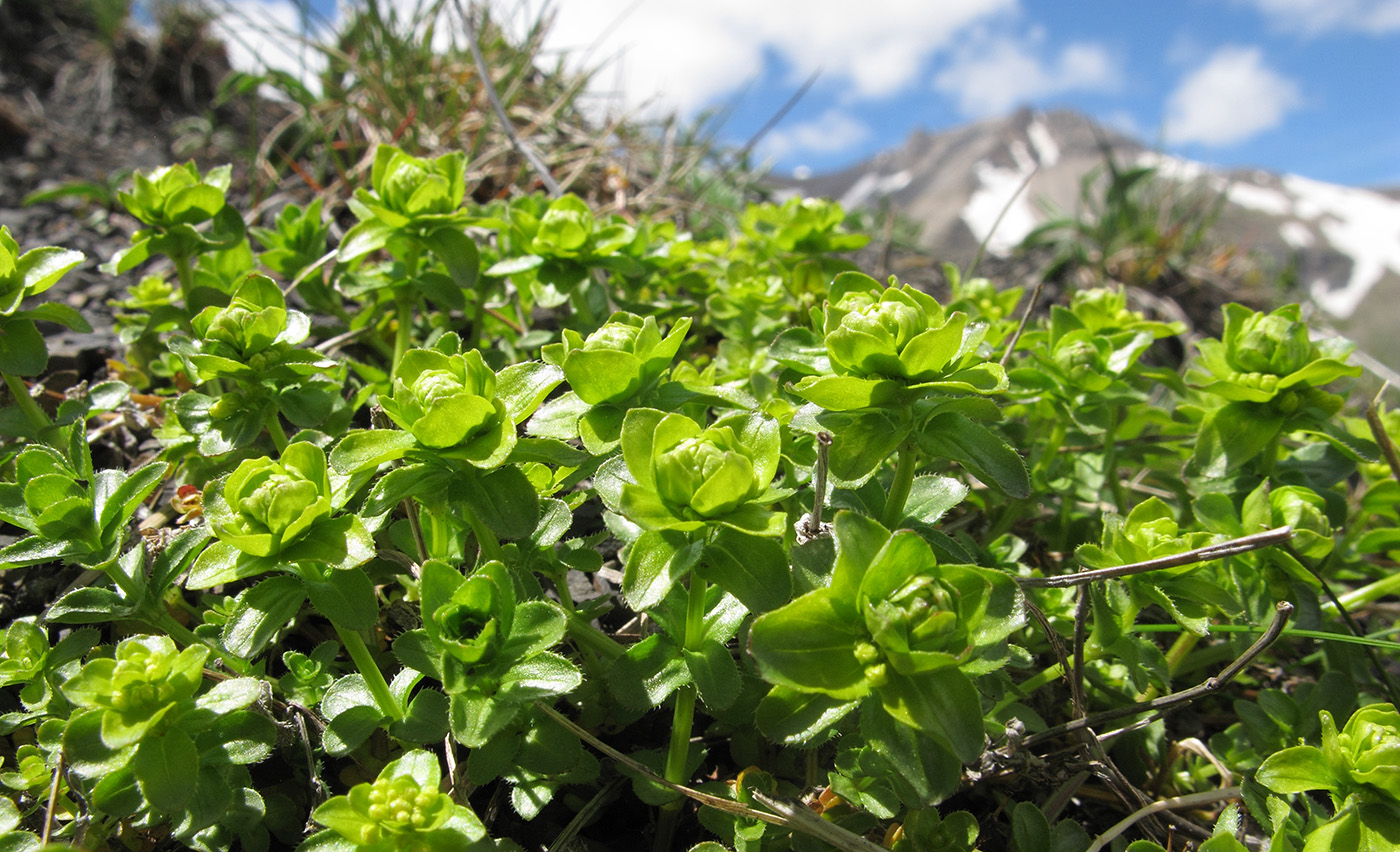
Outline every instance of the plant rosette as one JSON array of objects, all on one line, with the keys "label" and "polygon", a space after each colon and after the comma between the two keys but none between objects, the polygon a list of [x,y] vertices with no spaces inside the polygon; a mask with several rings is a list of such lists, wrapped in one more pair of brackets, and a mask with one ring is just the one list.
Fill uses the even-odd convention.
[{"label": "plant rosette", "polygon": [[392,145],[381,145],[377,148],[371,174],[371,189],[357,188],[349,204],[361,223],[347,233],[344,243],[353,245],[356,232],[374,228],[426,234],[436,230],[465,224],[468,219],[460,210],[466,194],[465,155],[461,152],[452,152],[433,159],[415,157]]},{"label": "plant rosette", "polygon": [[706,428],[686,416],[640,407],[627,412],[622,429],[622,456],[607,463],[608,473],[600,472],[600,478],[620,478],[615,488],[606,485],[599,489],[609,507],[644,529],[692,532],[720,524],[748,534],[771,537],[781,536],[785,525],[783,513],[766,508],[792,492],[771,487],[778,469],[781,446],[779,423],[765,416],[740,412],[722,417]]},{"label": "plant rosette", "polygon": [[309,335],[310,320],[303,312],[288,309],[280,288],[267,276],[251,273],[236,289],[226,307],[207,307],[191,319],[191,326],[198,340],[192,342],[173,339],[171,349],[186,357],[192,368],[191,372],[200,381],[224,377],[255,381],[269,378],[272,371],[288,373],[293,377],[334,368],[335,363],[312,352],[292,349]]},{"label": "plant rosette", "polygon": [[568,620],[556,604],[540,600],[519,602],[510,570],[499,562],[487,562],[467,577],[441,560],[427,560],[422,569],[423,628],[406,633],[395,645],[397,653],[440,681],[450,700],[451,731],[460,744],[476,749],[510,725],[525,706],[569,692],[582,682],[582,675],[568,660],[548,649],[562,641]]},{"label": "plant rosette", "polygon": [[203,492],[204,513],[217,540],[201,553],[192,568],[185,588],[203,589],[276,570],[289,571],[302,579],[313,602],[342,626],[365,621],[364,612],[352,618],[340,617],[347,605],[334,603],[342,597],[354,602],[350,610],[372,610],[377,617],[377,607],[368,578],[355,568],[374,556],[374,541],[357,515],[335,515],[339,500],[331,486],[325,452],[313,444],[297,442],[290,444],[277,462],[265,457],[245,460],[227,477],[209,484]]},{"label": "plant rosette", "polygon": [[[143,173],[134,173],[132,192],[118,192],[118,198],[130,214],[147,226],[133,234],[130,246],[116,253],[102,269],[114,275],[130,271],[156,254],[164,254],[183,264],[200,252],[231,248],[244,240],[245,228],[241,214],[225,200],[232,178],[231,165],[216,167],[201,175],[193,162],[165,166]],[[201,234],[195,226],[212,223],[208,235]]]},{"label": "plant rosette", "polygon": [[1197,341],[1199,357],[1187,380],[1202,391],[1233,401],[1271,403],[1280,414],[1291,415],[1311,405],[1320,408],[1322,417],[1329,417],[1340,409],[1341,399],[1331,394],[1309,392],[1340,378],[1360,376],[1361,367],[1348,365],[1343,361],[1353,346],[1342,339],[1312,342],[1298,304],[1287,305],[1265,315],[1233,302],[1223,307],[1224,329],[1221,338]]},{"label": "plant rosette", "polygon": [[1393,848],[1400,839],[1400,715],[1392,704],[1373,704],[1355,711],[1340,732],[1328,710],[1319,711],[1322,747],[1303,745],[1286,748],[1267,757],[1256,772],[1256,781],[1276,793],[1287,794],[1326,789],[1335,807],[1331,819],[1315,827],[1306,837],[1302,852],[1343,852]]},{"label": "plant rosette", "polygon": [[1005,639],[1025,622],[1024,600],[1014,581],[1004,573],[968,565],[940,565],[928,544],[911,530],[892,533],[870,518],[843,511],[834,520],[835,562],[829,586],[808,593],[753,622],[748,645],[763,677],[776,686],[757,708],[760,729],[778,742],[809,741],[864,699],[872,696],[889,716],[938,742],[965,763],[976,759],[983,747],[981,703],[971,677],[1000,667],[1006,661]]},{"label": "plant rosette", "polygon": [[[81,252],[50,246],[34,248],[22,253],[7,226],[0,226],[0,372],[8,376],[33,376],[42,373],[48,365],[48,351],[42,334],[35,324],[36,320],[54,322],[80,332],[91,332],[91,327],[74,308],[62,302],[51,302],[26,310],[19,310],[24,299],[45,292],[85,259]],[[10,391],[19,393],[12,383]]]},{"label": "plant rosette", "polygon": [[208,648],[194,645],[180,652],[168,636],[141,635],[121,640],[110,657],[96,657],[59,687],[76,709],[64,728],[63,750],[74,773],[80,778],[98,780],[90,795],[99,812],[121,816],[133,815],[147,806],[160,815],[181,815],[179,833],[191,833],[221,820],[230,825],[238,821],[237,809],[217,811],[197,806],[201,796],[228,795],[231,789],[252,797],[261,810],[261,798],[247,788],[251,780],[242,766],[266,759],[276,738],[275,724],[263,714],[246,709],[267,694],[265,684],[254,678],[234,678],[220,682],[199,696]]},{"label": "plant rosette", "polygon": [[[351,430],[334,448],[330,460],[337,471],[346,474],[368,470],[419,450],[428,462],[462,462],[484,471],[504,465],[517,443],[517,428],[564,378],[560,368],[539,362],[524,362],[494,373],[475,349],[460,354],[433,349],[413,349],[406,353],[394,378],[392,396],[381,398],[380,405],[399,430]],[[455,341],[440,344],[452,350]]]},{"label": "plant rosette", "polygon": [[[1171,507],[1159,498],[1152,497],[1137,504],[1126,516],[1105,511],[1100,542],[1080,544],[1075,551],[1075,558],[1087,568],[1100,569],[1133,564],[1178,554],[1221,541],[1225,536],[1203,531],[1183,532]],[[1129,611],[1122,623],[1131,623],[1138,610],[1151,604],[1160,605],[1179,624],[1196,635],[1203,636],[1209,632],[1209,617],[1216,611],[1238,612],[1239,605],[1215,568],[1208,564],[1193,563],[1125,576],[1120,579],[1131,592],[1131,602],[1126,602],[1113,595],[1106,597]],[[1125,638],[1112,618],[1097,619],[1093,641],[1110,646]]]},{"label": "plant rosette", "polygon": [[155,461],[129,472],[118,470],[92,471],[83,432],[74,434],[80,443],[79,462],[87,471],[77,471],[62,454],[48,446],[30,445],[20,452],[14,462],[18,483],[0,483],[0,518],[32,534],[0,550],[0,569],[61,560],[91,568],[108,568],[116,559],[127,539],[129,524],[142,502],[161,484],[170,465]]},{"label": "plant rosette", "polygon": [[541,354],[545,361],[560,368],[571,391],[543,406],[529,425],[533,434],[567,439],[581,437],[588,450],[598,456],[617,448],[624,414],[660,382],[683,343],[691,322],[689,317],[678,320],[664,337],[655,318],[617,311],[605,324],[585,338],[572,328],[562,330],[562,342],[546,345]]},{"label": "plant rosette", "polygon": [[387,764],[374,781],[356,785],[345,795],[334,796],[318,806],[312,814],[312,819],[327,829],[310,837],[298,847],[298,852],[462,852],[497,848],[487,836],[485,827],[470,808],[456,803],[441,791],[441,770],[436,756],[426,751],[409,751]]},{"label": "plant rosette", "polygon": [[909,285],[881,287],[871,276],[847,271],[835,277],[821,323],[827,362],[784,358],[777,354],[806,341],[815,343],[812,333],[793,329],[777,339],[774,356],[781,362],[813,372],[831,372],[835,375],[809,375],[792,386],[793,393],[829,411],[847,411],[904,406],[935,394],[996,394],[1009,386],[1002,366],[989,362],[981,347],[987,331],[985,323],[969,323],[966,313],[948,313],[934,298]]}]

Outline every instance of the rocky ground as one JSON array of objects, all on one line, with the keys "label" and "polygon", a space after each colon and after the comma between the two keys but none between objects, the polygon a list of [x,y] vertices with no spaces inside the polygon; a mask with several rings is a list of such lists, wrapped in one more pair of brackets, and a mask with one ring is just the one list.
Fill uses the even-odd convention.
[{"label": "rocky ground", "polygon": [[[97,268],[121,248],[139,224],[122,211],[114,195],[124,173],[193,158],[204,167],[231,158],[211,129],[238,119],[236,107],[211,110],[217,84],[229,67],[222,47],[206,38],[196,20],[172,27],[161,40],[126,31],[104,40],[74,4],[56,0],[11,0],[0,4],[0,224],[8,227],[22,249],[54,244],[83,252],[88,259],[46,295],[78,308],[95,328],[93,334],[76,334],[53,328],[50,388],[97,375],[114,352],[108,300],[121,296],[132,280],[111,277]],[[26,206],[30,193],[80,185],[88,192]]]}]

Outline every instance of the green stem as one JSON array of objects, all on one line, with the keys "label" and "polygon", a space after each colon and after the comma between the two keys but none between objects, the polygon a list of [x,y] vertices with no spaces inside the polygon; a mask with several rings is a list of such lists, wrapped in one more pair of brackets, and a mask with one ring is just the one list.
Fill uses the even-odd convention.
[{"label": "green stem", "polygon": [[[1338,596],[1341,605],[1349,611],[1387,596],[1400,592],[1400,572],[1396,572],[1366,585]],[[1323,617],[1334,618],[1339,614],[1338,606],[1332,601],[1321,603],[1320,612]]]},{"label": "green stem", "polygon": [[4,380],[16,404],[23,413],[35,432],[41,433],[53,424],[31,395],[23,380],[8,373],[3,373]]},{"label": "green stem", "polygon": [[917,450],[910,439],[901,445],[898,453],[897,464],[882,514],[881,523],[888,529],[894,530],[904,516],[904,510],[917,467]]},{"label": "green stem", "polygon": [[1104,438],[1105,444],[1103,459],[1104,474],[1110,486],[1118,512],[1125,515],[1129,512],[1129,502],[1126,489],[1118,471],[1116,433],[1121,418],[1121,410],[1115,407],[1111,412]]},{"label": "green stem", "polygon": [[275,408],[269,414],[266,423],[266,427],[269,434],[279,455],[286,450],[289,440],[287,435],[281,423],[279,414]]},{"label": "green stem", "polygon": [[410,345],[414,311],[417,302],[416,281],[418,262],[418,248],[410,248],[408,254],[402,259],[405,283],[398,286],[395,290],[396,316],[397,322],[393,360],[390,371],[391,380],[396,376],[399,365]]},{"label": "green stem", "polygon": [[[668,780],[676,784],[684,784],[686,780],[686,766],[693,724],[697,695],[695,684],[688,684],[677,691],[673,722],[664,776]],[[683,648],[690,651],[698,650],[704,633],[705,598],[708,589],[706,581],[692,571],[689,580],[689,596]],[[665,807],[669,810],[677,810],[682,804],[678,799]]]},{"label": "green stem", "polygon": [[1168,650],[1165,655],[1169,675],[1173,676],[1177,675],[1183,663],[1199,642],[1201,637],[1189,631],[1183,631]]},{"label": "green stem", "polygon": [[[1020,701],[1034,691],[1065,676],[1062,664],[1056,663],[1028,679],[1016,685],[1013,690],[994,706],[988,715],[994,717],[1012,704]],[[1096,660],[1102,655],[1102,651],[1096,651],[1091,645],[1084,649],[1084,659],[1086,663]]]},{"label": "green stem", "polygon": [[343,645],[362,676],[381,713],[394,720],[402,719],[404,714],[393,695],[382,673],[359,632],[345,629],[333,622],[334,627]]},{"label": "green stem", "polygon": [[400,288],[396,301],[397,324],[393,357],[391,368],[391,378],[396,375],[400,363],[408,349],[411,339],[413,312],[415,299],[413,293],[405,288]]},{"label": "green stem", "polygon": [[504,555],[498,538],[495,533],[478,518],[475,513],[469,510],[463,511],[477,540],[480,551],[478,564],[491,561],[504,561]]},{"label": "green stem", "polygon": [[1032,474],[1032,482],[1038,487],[1045,478],[1067,435],[1067,427],[1065,419],[1057,419],[1053,421],[1050,435],[1044,445],[1041,453],[1034,466]]},{"label": "green stem", "polygon": [[576,612],[570,612],[567,624],[568,635],[581,647],[596,654],[611,664],[625,654],[625,648],[613,639],[595,627],[580,614]]},{"label": "green stem", "polygon": [[1277,458],[1281,433],[1276,432],[1270,439],[1266,447],[1260,455],[1260,473],[1267,479],[1271,480]]},{"label": "green stem", "polygon": [[181,301],[186,314],[183,324],[188,327],[190,307],[189,295],[193,288],[193,271],[190,257],[182,255],[173,255],[171,259],[176,269]]}]

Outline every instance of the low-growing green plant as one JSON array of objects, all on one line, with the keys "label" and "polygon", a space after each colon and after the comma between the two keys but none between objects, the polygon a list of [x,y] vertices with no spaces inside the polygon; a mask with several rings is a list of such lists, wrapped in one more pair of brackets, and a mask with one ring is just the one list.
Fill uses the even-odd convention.
[{"label": "low-growing green plant", "polygon": [[[1186,820],[1205,850],[1237,852],[1240,837],[1269,838],[1277,849],[1374,848],[1394,830],[1388,756],[1396,731],[1392,701],[1385,666],[1364,655],[1392,643],[1338,633],[1341,615],[1394,592],[1384,555],[1395,549],[1396,493],[1373,441],[1339,418],[1352,377],[1345,345],[1312,341],[1296,306],[1265,312],[1226,305],[1221,340],[1204,339],[1180,366],[1157,345],[1183,328],[1136,312],[1121,289],[1085,289],[1021,325],[1019,294],[951,271],[948,303],[909,283],[875,281],[838,254],[864,245],[830,201],[757,206],[740,216],[732,240],[695,240],[668,222],[598,212],[577,196],[472,203],[465,155],[426,157],[386,144],[348,203],[357,223],[332,247],[323,204],[287,209],[248,243],[224,173],[177,166],[138,176],[123,200],[145,225],[109,267],[129,271],[159,253],[175,262],[179,288],[148,276],[123,304],[128,371],[164,405],[139,460],[93,450],[130,387],[109,381],[27,421],[5,448],[0,519],[25,533],[0,550],[3,565],[93,568],[37,620],[7,626],[0,669],[5,841],[26,849],[41,835],[86,848],[117,848],[140,833],[154,848],[480,849],[590,842],[671,850],[1040,849],[1165,848],[1170,836],[1138,813],[1146,803],[1246,804]],[[78,262],[60,249],[12,247],[15,306]],[[1275,666],[1303,652],[1284,626],[1290,612],[1325,649],[1289,667],[1318,681],[1304,690]],[[1202,710],[1188,724],[1160,716],[1193,701]],[[1285,795],[1327,789],[1333,807]]]}]

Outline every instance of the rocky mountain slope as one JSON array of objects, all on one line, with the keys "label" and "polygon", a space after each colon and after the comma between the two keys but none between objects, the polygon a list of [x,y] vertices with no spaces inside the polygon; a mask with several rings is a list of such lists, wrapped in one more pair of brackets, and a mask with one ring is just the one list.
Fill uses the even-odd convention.
[{"label": "rocky mountain slope", "polygon": [[1013,115],[934,134],[916,131],[901,145],[841,172],[782,182],[785,191],[836,198],[848,208],[886,204],[919,225],[922,244],[944,259],[966,264],[984,239],[990,256],[1009,256],[1030,232],[1054,214],[1075,214],[1084,175],[1103,165],[1106,148],[1121,166],[1154,165],[1165,192],[1180,197],[1188,192],[1221,205],[1212,240],[1265,259],[1273,269],[1291,268],[1323,318],[1360,342],[1363,349],[1394,368],[1400,368],[1400,343],[1390,326],[1400,300],[1400,199],[1397,193],[1340,186],[1291,175],[1255,170],[1218,171],[1202,164],[1156,153],[1140,142],[1097,125],[1077,112],[1021,110]]}]

